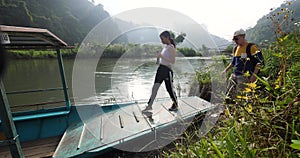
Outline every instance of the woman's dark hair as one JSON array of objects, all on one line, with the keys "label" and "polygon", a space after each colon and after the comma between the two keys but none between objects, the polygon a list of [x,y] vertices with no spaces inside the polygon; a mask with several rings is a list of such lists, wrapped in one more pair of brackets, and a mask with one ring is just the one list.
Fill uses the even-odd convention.
[{"label": "woman's dark hair", "polygon": [[174,40],[171,36],[170,32],[168,31],[164,31],[159,35],[161,36],[165,36],[163,37],[169,38],[169,39],[172,45],[173,44],[175,48],[176,46],[176,44]]}]

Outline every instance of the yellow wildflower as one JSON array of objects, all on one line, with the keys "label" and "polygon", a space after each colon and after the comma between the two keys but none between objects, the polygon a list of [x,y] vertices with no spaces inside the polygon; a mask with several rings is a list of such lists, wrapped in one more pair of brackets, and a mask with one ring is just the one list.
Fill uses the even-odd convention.
[{"label": "yellow wildflower", "polygon": [[249,113],[251,113],[253,109],[251,104],[247,104],[249,105],[245,108],[248,112]]},{"label": "yellow wildflower", "polygon": [[246,101],[247,97],[245,96],[237,96],[238,99],[245,99]]},{"label": "yellow wildflower", "polygon": [[250,71],[246,71],[244,74],[245,77],[250,77],[251,76],[249,72]]},{"label": "yellow wildflower", "polygon": [[282,76],[279,76],[277,80],[278,82],[282,80]]},{"label": "yellow wildflower", "polygon": [[247,93],[253,91],[249,88],[245,88],[244,92],[246,92]]},{"label": "yellow wildflower", "polygon": [[247,86],[252,89],[255,89],[257,86],[257,84],[255,83],[247,83]]}]

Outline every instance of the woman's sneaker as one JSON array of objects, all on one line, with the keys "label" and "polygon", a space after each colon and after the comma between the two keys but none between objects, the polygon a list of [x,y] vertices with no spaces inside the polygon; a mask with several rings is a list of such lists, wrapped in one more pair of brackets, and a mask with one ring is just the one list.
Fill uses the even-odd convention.
[{"label": "woman's sneaker", "polygon": [[178,111],[178,104],[177,103],[173,103],[171,107],[170,109],[169,107],[169,111]]},{"label": "woman's sneaker", "polygon": [[147,107],[143,110],[142,111],[142,112],[146,112],[152,110],[152,106],[145,106]]}]

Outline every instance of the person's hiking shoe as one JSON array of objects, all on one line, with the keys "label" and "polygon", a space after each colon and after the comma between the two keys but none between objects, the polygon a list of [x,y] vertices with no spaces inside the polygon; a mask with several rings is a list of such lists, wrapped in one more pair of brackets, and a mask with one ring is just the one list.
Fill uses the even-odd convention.
[{"label": "person's hiking shoe", "polygon": [[147,107],[143,110],[142,111],[142,112],[146,112],[152,110],[152,106],[145,106]]},{"label": "person's hiking shoe", "polygon": [[169,111],[178,111],[178,105],[175,103],[173,103],[171,107],[170,109],[169,107]]}]

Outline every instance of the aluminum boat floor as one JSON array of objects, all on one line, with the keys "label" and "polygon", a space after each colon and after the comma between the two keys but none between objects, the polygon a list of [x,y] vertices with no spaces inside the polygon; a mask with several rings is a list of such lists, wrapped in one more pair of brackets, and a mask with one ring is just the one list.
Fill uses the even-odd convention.
[{"label": "aluminum boat floor", "polygon": [[[92,117],[76,122],[68,127],[59,144],[53,156],[54,157],[70,157],[80,155],[89,152],[98,152],[113,147],[120,146],[135,139],[140,139],[139,143],[134,145],[135,151],[144,151],[149,148],[159,145],[163,146],[169,140],[173,140],[175,135],[181,133],[185,128],[187,118],[192,118],[197,115],[213,108],[214,105],[198,97],[187,97],[178,99],[179,104],[179,108],[177,112],[172,112],[168,110],[172,103],[169,99],[159,100],[153,103],[153,110],[146,112],[142,112],[146,105],[146,103],[134,103],[104,112],[100,112],[97,114],[97,109],[99,109],[99,105],[87,106],[84,112]],[[162,130],[173,126],[175,130]],[[182,129],[178,128],[182,124]],[[147,134],[149,139],[146,139]],[[158,140],[153,142],[153,139]]]}]

